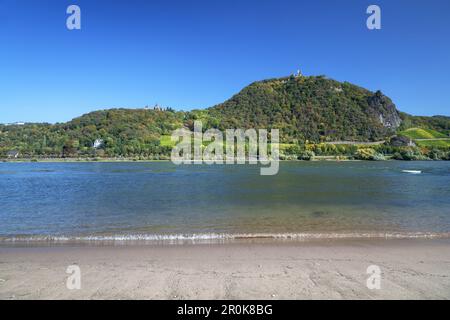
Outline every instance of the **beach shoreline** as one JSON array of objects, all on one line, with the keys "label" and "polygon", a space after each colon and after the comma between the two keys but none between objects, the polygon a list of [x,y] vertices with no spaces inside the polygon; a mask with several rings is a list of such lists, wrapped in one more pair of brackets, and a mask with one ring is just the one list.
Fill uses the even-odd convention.
[{"label": "beach shoreline", "polygon": [[[214,244],[114,245],[31,245],[0,246],[0,299],[450,299],[450,239],[399,239],[395,240],[365,239],[351,240],[278,241],[256,240],[221,244]],[[81,273],[81,290],[69,290],[66,286],[68,266],[79,266]],[[372,265],[378,266],[381,271],[381,289],[369,289],[366,284],[368,277],[367,268]]]}]

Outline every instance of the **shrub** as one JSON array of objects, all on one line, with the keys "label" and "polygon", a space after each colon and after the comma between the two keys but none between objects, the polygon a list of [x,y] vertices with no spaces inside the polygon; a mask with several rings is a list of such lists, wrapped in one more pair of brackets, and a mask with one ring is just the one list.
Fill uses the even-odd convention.
[{"label": "shrub", "polygon": [[355,158],[361,160],[374,160],[376,161],[381,160],[385,160],[385,159],[384,155],[375,151],[374,149],[370,148],[361,148],[363,149],[359,149],[356,151]]},{"label": "shrub", "polygon": [[305,160],[310,161],[308,160],[313,160],[315,156],[315,154],[314,152],[309,150],[304,150],[306,151],[302,151],[298,156],[298,160]]}]

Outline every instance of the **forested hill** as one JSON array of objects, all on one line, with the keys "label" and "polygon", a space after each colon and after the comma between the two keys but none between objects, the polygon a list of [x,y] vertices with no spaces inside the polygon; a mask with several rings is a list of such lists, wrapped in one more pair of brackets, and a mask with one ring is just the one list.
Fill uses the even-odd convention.
[{"label": "forested hill", "polygon": [[[166,157],[170,155],[171,145],[168,139],[173,130],[184,126],[192,129],[195,120],[203,120],[204,129],[211,128],[227,129],[232,128],[280,128],[281,139],[284,144],[301,145],[307,140],[312,143],[341,140],[362,141],[375,141],[384,139],[413,126],[432,129],[448,136],[450,129],[450,119],[446,117],[416,117],[398,112],[391,100],[380,92],[373,92],[346,82],[342,83],[322,76],[316,77],[293,76],[255,82],[221,104],[205,109],[186,112],[172,110],[146,109],[111,109],[92,112],[65,123],[51,124],[0,125],[0,158],[15,156],[11,151],[19,153],[21,157],[36,157],[121,156]],[[101,141],[100,147],[92,148],[95,140]]]},{"label": "forested hill", "polygon": [[285,142],[293,139],[314,141],[329,140],[377,141],[393,134],[400,125],[401,121],[399,113],[391,100],[380,92],[374,93],[346,82],[342,83],[321,76],[315,77],[292,76],[286,78],[267,80],[253,83],[225,102],[221,104],[208,109],[212,117],[220,119],[220,128],[260,127],[265,128],[280,128]]}]

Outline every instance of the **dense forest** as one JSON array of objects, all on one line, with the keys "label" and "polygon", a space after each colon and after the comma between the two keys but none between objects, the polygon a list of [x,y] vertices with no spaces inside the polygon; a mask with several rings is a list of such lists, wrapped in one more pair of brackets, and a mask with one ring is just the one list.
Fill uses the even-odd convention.
[{"label": "dense forest", "polygon": [[301,141],[307,140],[316,142],[325,141],[347,140],[360,141],[377,141],[393,134],[401,122],[399,114],[391,100],[380,92],[373,93],[367,90],[348,83],[343,83],[323,77],[292,77],[255,82],[227,101],[208,110],[214,118],[220,119],[219,127],[224,129],[229,127],[234,128],[248,127],[277,128],[281,129],[283,141],[287,143],[294,140]]},{"label": "dense forest", "polygon": [[[0,149],[3,156],[7,156],[8,150],[18,150],[22,156],[31,156],[35,157],[44,156],[51,157],[106,156],[112,157],[119,156],[129,157],[138,155],[147,156],[169,154],[171,148],[161,146],[159,138],[163,135],[169,135],[174,130],[183,126],[186,115],[182,112],[138,109],[110,109],[90,113],[62,124],[33,124],[0,126]],[[94,148],[93,144],[98,138],[102,143],[98,148]]]},{"label": "dense forest", "polygon": [[[191,129],[195,120],[202,120],[204,129],[213,128],[225,129],[234,128],[280,128],[283,158],[308,159],[323,156],[340,156],[350,158],[377,160],[388,157],[396,159],[450,159],[450,118],[443,116],[428,117],[414,116],[399,112],[391,100],[379,91],[373,92],[346,82],[342,83],[322,76],[313,77],[291,76],[255,82],[223,103],[209,108],[184,112],[171,109],[111,109],[92,112],[65,123],[50,124],[42,123],[30,123],[18,125],[0,125],[0,158],[24,158],[28,159],[51,158],[115,158],[168,159],[173,145],[169,138],[173,130],[183,127]],[[367,143],[382,140],[387,142],[372,145]],[[427,132],[417,130],[432,130]]]}]

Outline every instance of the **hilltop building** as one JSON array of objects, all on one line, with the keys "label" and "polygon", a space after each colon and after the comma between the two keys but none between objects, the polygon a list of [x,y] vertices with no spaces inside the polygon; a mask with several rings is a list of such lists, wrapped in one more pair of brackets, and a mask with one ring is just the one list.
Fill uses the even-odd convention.
[{"label": "hilltop building", "polygon": [[6,123],[3,125],[8,126],[15,126],[13,125],[21,126],[25,125],[25,122],[15,122],[13,123]]},{"label": "hilltop building", "polygon": [[147,105],[143,108],[146,110],[164,111],[167,111],[172,109],[169,107],[165,107],[161,106],[157,103],[151,108]]}]

